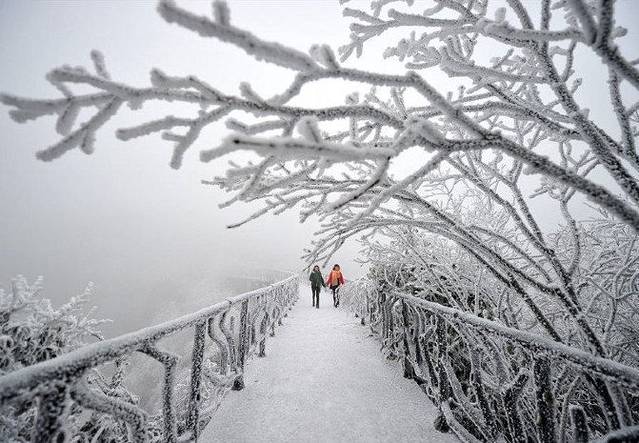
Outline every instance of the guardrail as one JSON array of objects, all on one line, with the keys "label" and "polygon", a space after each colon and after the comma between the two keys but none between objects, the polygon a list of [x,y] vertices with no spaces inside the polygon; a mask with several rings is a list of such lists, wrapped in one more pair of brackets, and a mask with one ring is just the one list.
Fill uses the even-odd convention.
[{"label": "guardrail", "polygon": [[[66,441],[65,418],[74,407],[111,415],[115,420],[127,423],[128,441],[142,442],[151,440],[171,442],[197,440],[200,431],[210,419],[210,415],[202,416],[203,396],[203,382],[218,386],[222,395],[229,389],[243,389],[243,371],[247,356],[255,352],[260,356],[265,356],[265,342],[268,334],[274,335],[275,328],[298,298],[298,276],[294,276],[257,290],[233,297],[209,307],[162,324],[146,328],[111,339],[91,344],[59,357],[12,372],[0,378],[0,405],[21,408],[31,407],[37,398],[37,413],[33,421],[32,442]],[[112,379],[123,379],[122,363],[135,354],[149,357],[161,364],[163,371],[163,383],[161,389],[162,412],[153,417],[139,405],[109,395],[91,385],[87,377],[91,370],[105,364],[116,363]],[[178,355],[161,349],[158,342],[193,328],[190,374],[184,408],[177,408],[176,394],[177,368],[186,362]]]},{"label": "guardrail", "polygon": [[426,292],[419,297],[399,292],[383,293],[377,291],[374,282],[363,280],[348,283],[342,291],[342,299],[365,324],[366,320],[391,357],[402,361],[404,376],[415,380],[443,414],[436,423],[443,431],[450,427],[461,440],[466,442],[495,441],[501,437],[510,442],[585,442],[595,437],[600,441],[639,441],[639,370],[609,359],[595,356],[585,351],[463,311],[426,300]]}]

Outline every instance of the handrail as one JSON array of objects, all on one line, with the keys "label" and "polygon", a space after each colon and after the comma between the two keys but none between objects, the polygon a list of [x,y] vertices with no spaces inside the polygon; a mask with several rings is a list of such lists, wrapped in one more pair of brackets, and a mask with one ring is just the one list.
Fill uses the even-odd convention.
[{"label": "handrail", "polygon": [[[163,391],[163,441],[176,441],[179,437],[174,401],[175,371],[179,356],[159,350],[156,342],[191,327],[195,329],[191,367],[190,396],[185,421],[191,438],[196,438],[202,425],[199,413],[202,370],[207,334],[215,346],[210,356],[220,370],[219,379],[226,379],[236,390],[243,387],[242,374],[246,357],[259,346],[260,356],[264,356],[266,335],[269,330],[274,335],[275,325],[280,323],[298,296],[298,276],[292,276],[277,283],[230,298],[203,309],[160,324],[148,327],[107,340],[96,342],[50,360],[26,367],[0,377],[0,405],[13,401],[22,401],[26,398],[39,397],[38,413],[32,436],[32,441],[53,441],[62,430],[58,418],[64,413],[65,407],[56,404],[70,397],[83,407],[116,416],[129,424],[133,441],[147,441],[147,414],[139,407],[106,396],[87,387],[86,371],[108,362],[114,362],[139,351],[164,365],[165,379]],[[239,316],[239,328],[235,332],[235,315]]]},{"label": "handrail", "polygon": [[[548,352],[561,357],[572,364],[592,371],[607,377],[614,378],[616,382],[632,387],[639,387],[639,370],[609,359],[598,357],[585,351],[547,339],[540,335],[512,328],[478,316],[433,302],[411,295],[393,291],[392,296],[402,299],[445,317],[450,321],[466,323],[517,342],[525,347],[535,350]],[[422,295],[426,295],[425,291]]]},{"label": "handrail", "polygon": [[374,281],[364,279],[346,284],[342,292],[342,299],[380,339],[386,352],[402,362],[405,377],[416,381],[442,413],[435,423],[439,429],[451,429],[463,441],[495,441],[501,435],[510,441],[564,442],[569,441],[584,442],[591,438],[618,442],[617,435],[632,436],[628,441],[639,438],[637,403],[639,396],[639,370],[610,359],[596,356],[580,349],[547,339],[541,335],[513,328],[474,314],[427,300],[428,290],[414,295],[395,290],[386,292],[379,290]]}]

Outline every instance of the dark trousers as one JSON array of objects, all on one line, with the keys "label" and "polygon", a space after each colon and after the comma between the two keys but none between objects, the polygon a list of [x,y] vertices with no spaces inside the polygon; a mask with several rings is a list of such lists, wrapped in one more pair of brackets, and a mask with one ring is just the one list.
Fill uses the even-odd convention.
[{"label": "dark trousers", "polygon": [[313,307],[319,308],[319,298],[321,287],[312,285],[312,293]]},{"label": "dark trousers", "polygon": [[332,291],[333,299],[334,303],[334,307],[338,307],[339,305],[339,286],[330,286],[330,288]]}]

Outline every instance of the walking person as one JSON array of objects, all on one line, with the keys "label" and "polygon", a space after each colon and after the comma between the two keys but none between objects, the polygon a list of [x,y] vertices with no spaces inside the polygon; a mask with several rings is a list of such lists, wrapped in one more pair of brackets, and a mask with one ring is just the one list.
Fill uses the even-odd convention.
[{"label": "walking person", "polygon": [[310,275],[309,279],[311,283],[312,295],[313,307],[319,308],[319,298],[320,292],[322,287],[326,287],[319,266],[315,265]]},{"label": "walking person", "polygon": [[339,265],[335,264],[328,277],[326,282],[331,290],[333,295],[334,307],[338,308],[339,304],[339,290],[340,286],[344,284],[344,279]]}]

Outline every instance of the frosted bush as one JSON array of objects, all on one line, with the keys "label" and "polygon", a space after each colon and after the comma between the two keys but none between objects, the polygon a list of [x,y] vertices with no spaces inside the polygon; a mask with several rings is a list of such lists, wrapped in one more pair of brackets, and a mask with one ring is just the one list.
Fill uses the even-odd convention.
[{"label": "frosted bush", "polygon": [[[96,340],[102,340],[101,326],[110,320],[93,319],[95,308],[86,309],[94,290],[91,284],[80,294],[71,298],[68,302],[56,309],[44,295],[41,277],[31,284],[22,275],[12,280],[8,289],[0,289],[0,376],[34,364],[55,358]],[[36,414],[36,398],[25,399],[20,408],[7,404],[0,405],[0,440],[6,441],[30,440],[32,424]],[[76,427],[74,432],[83,433],[93,420],[82,419],[81,411],[74,411],[69,419]],[[116,392],[116,386],[107,387],[108,383],[97,384],[102,378],[97,372],[91,379],[91,385],[106,392]],[[98,422],[104,421],[105,417],[98,414],[94,420]]]},{"label": "frosted bush", "polygon": [[93,341],[103,339],[100,326],[109,321],[92,318],[96,308],[85,309],[93,293],[93,285],[89,284],[83,293],[71,298],[69,302],[56,309],[43,295],[42,279],[40,278],[30,285],[23,276],[17,276],[11,283],[9,289],[0,289],[0,344],[1,348],[0,375],[46,360],[51,359]]}]

